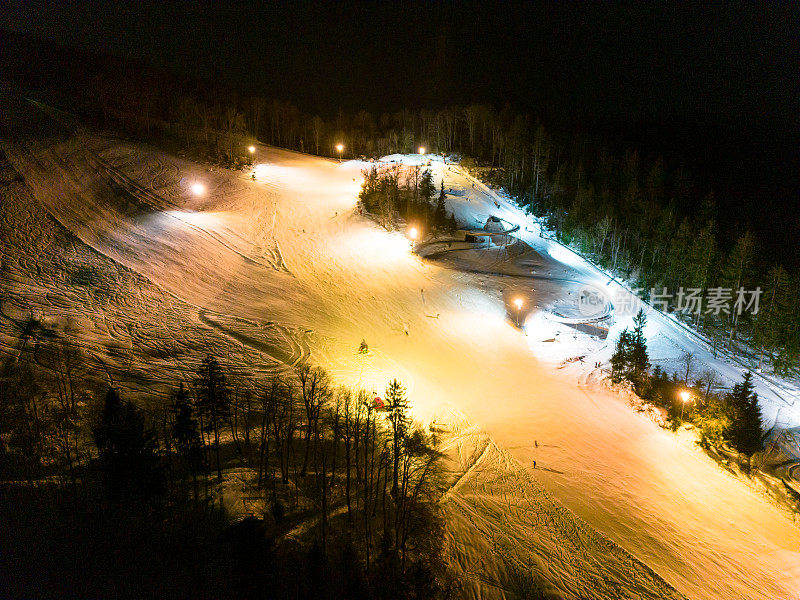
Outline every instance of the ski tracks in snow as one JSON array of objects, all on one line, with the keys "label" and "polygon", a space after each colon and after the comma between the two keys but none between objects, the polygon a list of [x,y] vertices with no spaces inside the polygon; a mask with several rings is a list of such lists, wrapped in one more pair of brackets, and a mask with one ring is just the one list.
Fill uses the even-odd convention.
[{"label": "ski tracks in snow", "polygon": [[447,518],[447,548],[451,560],[464,577],[466,597],[478,599],[515,597],[521,585],[520,576],[534,581],[552,597],[604,599],[641,598],[685,598],[642,562],[597,532],[550,496],[528,470],[474,426],[462,422],[455,425],[445,437],[443,447],[453,481],[442,499],[442,506]]}]

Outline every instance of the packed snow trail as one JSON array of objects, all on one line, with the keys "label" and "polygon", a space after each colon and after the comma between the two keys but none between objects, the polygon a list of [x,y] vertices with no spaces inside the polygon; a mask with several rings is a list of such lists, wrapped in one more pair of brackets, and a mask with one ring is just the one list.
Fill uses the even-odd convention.
[{"label": "packed snow trail", "polygon": [[676,599],[684,597],[657,575],[607,538],[602,536],[557,502],[533,476],[534,472],[498,447],[489,436],[452,415],[450,432],[444,437],[442,449],[447,457],[446,464],[457,476],[442,501],[448,525],[446,541],[451,560],[460,568],[464,597],[479,600],[498,597],[527,597],[519,592],[530,587],[526,583],[532,580],[555,597],[574,598],[603,598]]},{"label": "packed snow trail", "polygon": [[[417,418],[428,419],[454,410],[464,415],[522,465],[538,464],[532,475],[554,498],[649,567],[690,599],[796,598],[800,589],[800,533],[781,511],[721,471],[700,452],[633,411],[617,395],[598,387],[579,387],[572,376],[554,370],[534,356],[525,336],[511,326],[503,295],[507,280],[489,275],[463,274],[428,263],[411,254],[405,236],[386,232],[354,212],[362,164],[335,162],[263,147],[257,148],[258,178],[208,170],[139,145],[97,136],[85,131],[55,141],[24,129],[32,114],[18,115],[10,125],[10,109],[3,120],[3,149],[38,201],[83,241],[179,297],[222,318],[308,331],[312,354],[341,381],[381,390],[393,376],[406,383]],[[538,280],[528,289],[533,304],[564,289],[560,281]],[[586,276],[586,270],[570,264],[558,267],[573,280]],[[188,184],[202,180],[209,193],[192,197]],[[355,352],[364,337],[371,348],[368,358]],[[118,174],[137,185],[120,187]],[[118,172],[98,167],[93,155]],[[280,263],[267,260],[278,247]],[[500,517],[494,527],[508,527]]]}]

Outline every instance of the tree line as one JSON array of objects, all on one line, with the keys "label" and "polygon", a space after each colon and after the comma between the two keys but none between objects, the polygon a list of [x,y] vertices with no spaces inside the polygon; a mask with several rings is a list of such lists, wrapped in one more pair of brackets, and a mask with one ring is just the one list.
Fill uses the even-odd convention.
[{"label": "tree line", "polygon": [[[26,568],[10,571],[6,590],[38,581],[34,589],[81,595],[166,596],[253,597],[446,598],[454,588],[442,559],[443,523],[437,508],[441,494],[440,457],[435,438],[411,420],[406,391],[396,379],[389,384],[381,408],[371,392],[334,385],[323,369],[306,365],[257,380],[235,377],[213,356],[205,356],[190,379],[177,385],[168,400],[134,404],[119,385],[89,385],[90,368],[80,351],[33,319],[26,326],[16,353],[7,357],[2,366],[0,472],[4,537],[4,571],[26,556]],[[230,526],[224,497],[232,485],[238,486],[235,501],[254,504],[253,517]],[[37,548],[55,547],[61,560],[39,557]],[[108,563],[106,556],[123,556],[130,562],[122,566]],[[204,573],[194,582],[184,577],[201,569]],[[109,591],[109,581],[124,588]]]}]

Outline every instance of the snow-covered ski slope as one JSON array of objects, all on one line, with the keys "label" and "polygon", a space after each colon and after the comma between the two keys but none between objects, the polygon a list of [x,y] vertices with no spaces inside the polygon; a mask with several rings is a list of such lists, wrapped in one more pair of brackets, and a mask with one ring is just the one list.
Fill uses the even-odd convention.
[{"label": "snow-covered ski slope", "polygon": [[[586,364],[602,360],[608,344],[582,341],[556,329],[557,342],[545,342],[538,328],[551,327],[526,309],[528,337],[513,326],[514,314],[508,310],[508,290],[526,291],[531,306],[544,307],[576,281],[604,282],[601,274],[570,253],[552,246],[516,208],[469,179],[462,171],[436,164],[435,177],[458,192],[447,200],[460,219],[484,223],[491,213],[523,226],[520,234],[540,255],[541,278],[528,280],[455,270],[413,255],[403,234],[386,232],[354,211],[363,163],[344,163],[258,146],[256,182],[246,174],[211,170],[142,145],[105,137],[80,129],[71,133],[54,133],[41,110],[5,96],[1,147],[37,202],[86,244],[147,278],[169,294],[198,309],[198,316],[238,343],[255,347],[259,329],[278,325],[287,337],[304,337],[299,352],[328,367],[338,380],[380,390],[394,376],[406,383],[416,416],[422,421],[459,414],[497,446],[499,455],[536,485],[498,487],[498,480],[474,483],[472,493],[485,493],[456,525],[459,544],[476,549],[500,534],[514,541],[529,493],[566,507],[592,529],[613,541],[689,598],[800,598],[800,533],[782,511],[722,471],[687,440],[665,432],[575,366],[558,370],[557,363],[591,345]],[[650,314],[649,342],[665,353],[695,344],[692,337]],[[630,582],[582,590],[582,598],[638,597]],[[571,544],[600,552],[577,527]],[[498,493],[508,500],[508,512],[486,503]],[[362,337],[370,344],[369,356],[356,353]],[[476,532],[477,513],[491,525]],[[528,523],[526,536],[538,536],[536,524]],[[190,189],[200,182],[206,193],[195,196]],[[543,564],[564,557],[541,556]],[[639,597],[657,597],[658,592],[642,592]],[[593,568],[585,561],[569,568]]]}]

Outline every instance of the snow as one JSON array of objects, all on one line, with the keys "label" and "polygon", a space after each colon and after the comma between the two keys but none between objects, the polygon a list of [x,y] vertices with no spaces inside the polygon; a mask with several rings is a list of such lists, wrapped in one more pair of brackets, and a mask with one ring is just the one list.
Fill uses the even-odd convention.
[{"label": "snow", "polygon": [[[588,284],[604,288],[612,298],[624,287],[549,238],[518,207],[433,154],[384,157],[409,166],[430,162],[436,183],[443,177],[449,206],[461,223],[480,228],[492,214],[521,228],[517,235],[533,250],[505,262],[495,249],[473,253],[480,268],[472,271],[441,258],[423,259],[412,253],[405,235],[387,232],[354,211],[364,162],[338,162],[267,147],[257,149],[264,161],[252,182],[249,172],[212,171],[146,146],[82,131],[52,138],[23,135],[29,122],[47,118],[29,106],[17,106],[6,97],[2,148],[15,169],[24,176],[29,195],[86,245],[147,278],[134,293],[180,306],[187,331],[201,326],[249,351],[298,360],[312,359],[328,367],[337,380],[381,392],[392,377],[407,386],[417,420],[459,423],[454,445],[494,445],[445,500],[445,507],[454,516],[447,534],[463,566],[492,546],[492,536],[501,535],[524,569],[538,569],[563,594],[599,598],[619,597],[607,580],[615,577],[630,596],[674,595],[669,586],[690,598],[800,598],[800,533],[785,513],[717,467],[687,439],[663,430],[604,385],[592,365],[609,357],[613,339],[631,317],[617,318],[605,342],[547,318],[546,308]],[[740,367],[713,358],[703,342],[676,323],[648,309],[647,342],[656,363],[674,367],[685,348],[731,381],[738,380]],[[800,412],[784,391],[761,379],[757,387],[768,416],[788,425],[800,425]],[[475,597],[502,597],[497,587],[465,569]],[[478,568],[487,581],[506,578],[504,567],[489,561]],[[524,295],[523,331],[515,326],[511,295]],[[101,331],[85,342],[99,354],[107,340]],[[186,182],[203,183],[203,196],[189,194]],[[371,347],[368,357],[356,352],[362,337]],[[581,354],[584,362],[563,362]]]}]

